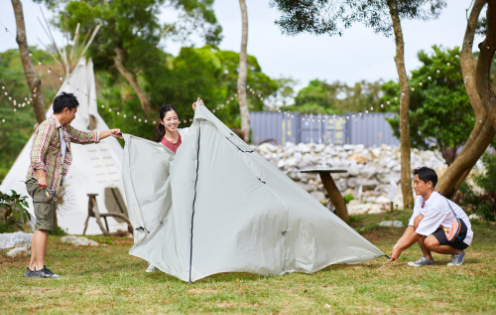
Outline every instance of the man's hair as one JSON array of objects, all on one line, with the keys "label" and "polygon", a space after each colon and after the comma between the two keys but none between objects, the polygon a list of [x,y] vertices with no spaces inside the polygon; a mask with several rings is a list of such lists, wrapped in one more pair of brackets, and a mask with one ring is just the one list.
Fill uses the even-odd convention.
[{"label": "man's hair", "polygon": [[66,106],[70,110],[79,106],[79,104],[76,97],[71,93],[62,92],[60,95],[56,96],[53,102],[53,109],[54,113],[61,113]]},{"label": "man's hair", "polygon": [[430,180],[432,182],[433,186],[434,187],[435,187],[438,181],[438,177],[436,173],[433,169],[425,167],[421,167],[414,170],[414,175],[418,175],[419,179],[423,181],[427,184]]}]

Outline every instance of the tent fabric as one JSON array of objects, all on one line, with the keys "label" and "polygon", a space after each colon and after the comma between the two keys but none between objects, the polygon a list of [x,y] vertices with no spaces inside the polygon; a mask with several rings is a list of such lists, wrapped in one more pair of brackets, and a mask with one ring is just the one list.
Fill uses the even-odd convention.
[{"label": "tent fabric", "polygon": [[164,272],[185,281],[192,282],[210,275],[223,272],[246,272],[267,275],[277,275],[292,272],[312,273],[329,265],[341,263],[354,264],[380,257],[385,254],[356,232],[285,175],[269,163],[221,122],[205,106],[197,106],[194,121],[176,154],[159,144],[124,133],[125,142],[123,166],[123,179],[131,223],[135,229],[135,243],[129,254],[145,259]]},{"label": "tent fabric", "polygon": [[[123,149],[115,138],[109,137],[96,144],[81,145],[75,144],[71,146],[73,153],[73,161],[63,184],[63,203],[57,205],[57,215],[58,225],[67,232],[71,234],[82,234],[84,227],[84,223],[88,213],[88,193],[99,194],[96,198],[100,213],[108,212],[105,203],[105,188],[113,188],[123,192],[123,187],[121,174],[123,153]],[[76,117],[70,125],[80,130],[88,132],[91,121],[96,121],[96,129],[101,131],[109,129],[97,110],[95,80],[93,70],[93,64],[90,59],[87,63],[83,58],[58,91],[57,95],[63,92],[72,93],[77,97],[79,105]],[[0,186],[0,191],[7,193],[14,190],[22,195],[28,196],[25,183],[30,161],[30,154],[33,144],[33,135],[23,149]],[[113,218],[108,218],[109,230],[114,231],[118,229],[127,230],[127,224],[118,222]],[[94,218],[90,218],[88,225],[87,234],[98,234],[102,233]],[[29,210],[35,220],[33,204],[29,201]],[[46,117],[52,116],[53,110],[51,106],[47,112]]]}]

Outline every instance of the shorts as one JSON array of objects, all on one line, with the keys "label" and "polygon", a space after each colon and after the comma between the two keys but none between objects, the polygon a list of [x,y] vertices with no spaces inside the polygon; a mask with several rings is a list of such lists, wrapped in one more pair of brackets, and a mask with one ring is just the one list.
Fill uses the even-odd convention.
[{"label": "shorts", "polygon": [[27,190],[30,196],[33,198],[34,210],[36,218],[36,230],[45,230],[52,231],[54,227],[55,199],[48,203],[46,203],[46,193],[39,188],[37,180],[33,179],[29,179],[26,183]]},{"label": "shorts", "polygon": [[440,245],[448,245],[456,249],[462,250],[466,249],[469,245],[468,245],[462,241],[456,240],[453,242],[449,242],[446,237],[445,231],[440,227],[432,234],[438,241]]}]

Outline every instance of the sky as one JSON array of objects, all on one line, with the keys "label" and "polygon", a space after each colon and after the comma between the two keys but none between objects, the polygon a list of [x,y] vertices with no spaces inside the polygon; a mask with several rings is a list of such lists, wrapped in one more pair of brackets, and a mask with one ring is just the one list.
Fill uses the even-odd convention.
[{"label": "sky", "polygon": [[[358,24],[345,31],[342,37],[336,36],[303,34],[295,36],[285,36],[274,22],[279,18],[279,12],[274,8],[270,8],[268,0],[246,0],[248,11],[248,54],[256,56],[264,72],[273,78],[288,77],[298,80],[298,88],[304,87],[313,79],[325,80],[329,82],[339,81],[351,84],[363,80],[371,81],[384,80],[397,80],[397,73],[394,61],[395,51],[394,39],[375,34],[372,30]],[[442,12],[439,19],[430,21],[402,21],[405,44],[405,63],[408,72],[420,66],[417,56],[419,50],[431,51],[431,45],[441,45],[449,48],[461,46],[466,26],[466,9],[471,5],[472,0],[448,0],[448,5]],[[214,10],[219,22],[223,28],[223,39],[219,47],[224,50],[239,51],[241,38],[241,14],[238,0],[215,0]],[[24,0],[23,4],[29,45],[39,45],[38,37],[45,43],[49,42],[37,19],[41,19],[40,6],[29,0]],[[15,34],[15,18],[10,0],[0,0],[0,22]],[[18,47],[14,37],[4,29],[0,33],[0,51]],[[182,44],[164,39],[161,46],[176,56]],[[174,13],[164,11],[161,15],[161,20],[170,22],[175,20]],[[188,44],[200,47],[205,43],[194,36]],[[56,34],[57,42],[63,43],[62,34]],[[43,6],[46,17],[51,18],[51,13]],[[482,39],[478,36],[474,42],[474,49]]]}]

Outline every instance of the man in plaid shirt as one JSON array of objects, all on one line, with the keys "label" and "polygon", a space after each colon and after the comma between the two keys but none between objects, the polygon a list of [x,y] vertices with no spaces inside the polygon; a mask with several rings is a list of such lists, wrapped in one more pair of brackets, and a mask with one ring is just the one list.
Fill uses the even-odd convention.
[{"label": "man in plaid shirt", "polygon": [[60,277],[45,267],[45,256],[48,233],[53,230],[55,206],[54,196],[57,188],[62,184],[72,162],[72,156],[71,143],[84,144],[97,143],[108,136],[121,137],[119,129],[111,129],[106,131],[82,132],[69,125],[75,117],[79,104],[75,95],[63,92],[54,99],[53,106],[54,114],[40,124],[35,133],[34,143],[31,153],[31,163],[28,171],[26,184],[28,192],[33,199],[36,221],[36,229],[33,235],[31,249],[31,260],[24,277],[56,278]]}]

